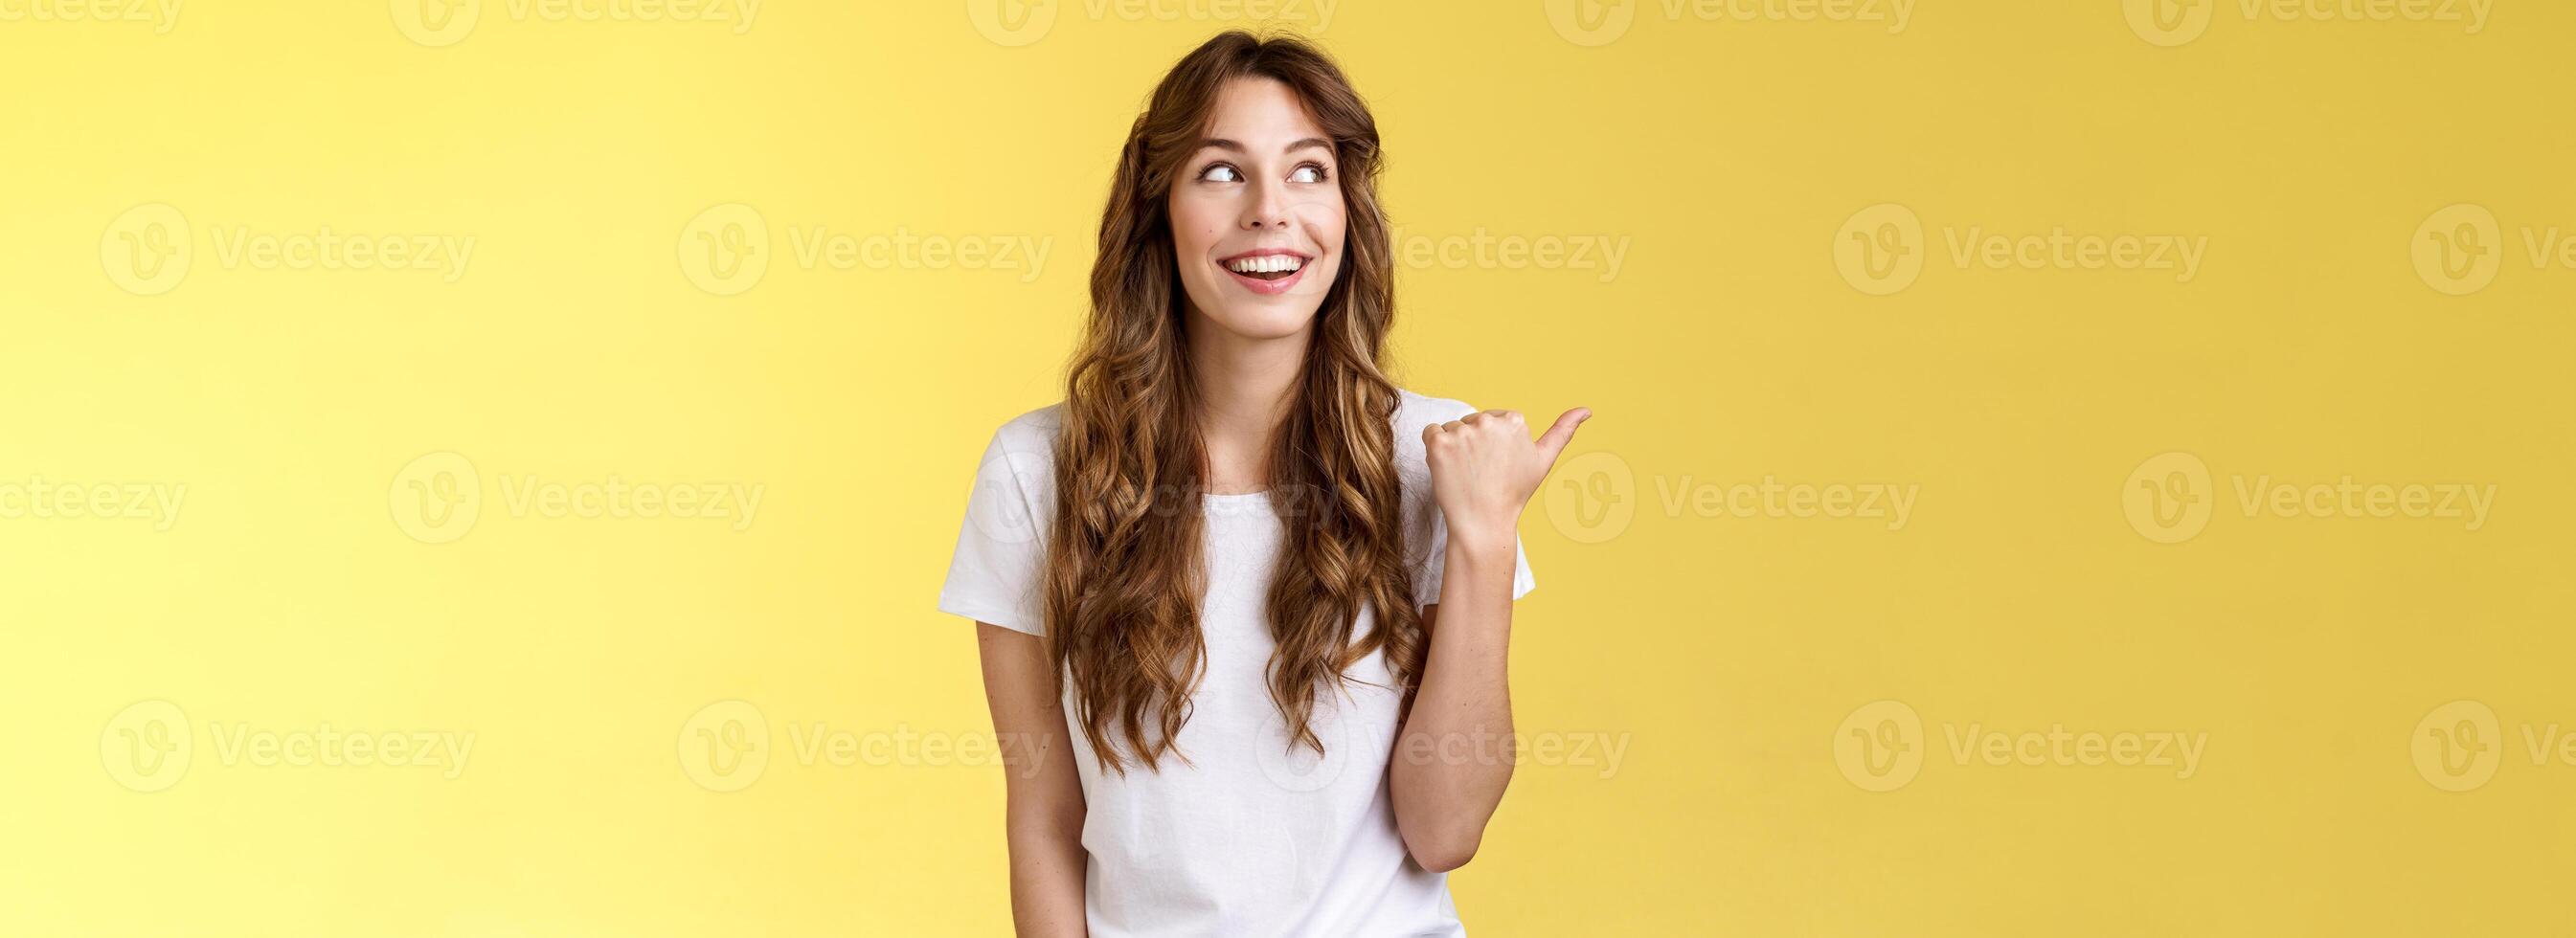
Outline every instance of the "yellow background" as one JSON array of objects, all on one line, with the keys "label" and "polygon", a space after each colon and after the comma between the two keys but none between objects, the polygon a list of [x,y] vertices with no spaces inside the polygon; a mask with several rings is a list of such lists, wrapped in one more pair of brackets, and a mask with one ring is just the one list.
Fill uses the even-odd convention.
[{"label": "yellow background", "polygon": [[[1524,516],[1537,590],[1517,608],[1513,690],[1522,731],[1625,741],[1621,765],[1527,764],[1454,894],[1474,935],[2536,934],[2564,926],[2576,765],[2526,746],[2576,729],[2568,548],[2573,268],[2529,261],[2524,235],[2576,236],[2568,99],[2576,7],[2498,0],[2484,28],[2200,7],[2204,30],[2168,47],[2102,2],[1920,2],[1902,30],[1740,2],[1711,20],[1645,0],[1611,6],[1346,2],[1289,9],[1371,96],[1391,153],[1385,196],[1409,238],[1606,238],[1628,244],[1618,274],[1522,261],[1408,264],[1396,343],[1406,386],[1488,407],[1596,409],[1572,450],[1631,514],[1616,529]],[[790,732],[988,738],[970,625],[931,609],[984,442],[999,422],[1057,398],[1113,152],[1152,81],[1232,10],[1054,2],[1008,33],[964,4],[764,2],[747,32],[722,23],[570,18],[490,0],[457,42],[414,42],[385,3],[193,2],[167,23],[0,19],[0,480],[186,487],[175,518],[2,517],[0,932],[15,935],[964,935],[1007,931],[1000,769],[928,755],[800,763]],[[223,261],[218,236],[311,233],[475,236],[461,279],[416,270],[274,269]],[[604,481],[762,486],[754,518],[580,518],[510,511],[503,485]],[[2247,515],[2233,484],[2492,484],[2487,520]],[[463,769],[225,762],[220,733],[319,731],[476,734]],[[1949,238],[2070,233],[2207,238],[2198,272],[1957,264]],[[1958,733],[2205,733],[2197,769],[1954,758]],[[1030,238],[1050,248],[1043,268],[799,265],[792,235]],[[1769,478],[1786,485],[1918,487],[1908,521],[1699,511],[1666,495]],[[2409,259],[2428,216],[2463,202],[2497,218],[2493,281],[2449,297]],[[707,290],[684,267],[692,218],[740,202],[766,226],[768,269],[735,296]],[[1919,218],[1920,277],[1882,297],[1839,272],[1847,218],[1886,202]],[[737,699],[766,721],[766,768],[742,791],[711,792],[683,748],[702,707]],[[2169,544],[2126,519],[2133,469],[2174,450],[2202,461],[2207,529]],[[1918,715],[1919,776],[1881,792],[1837,757],[1849,715],[1882,699]],[[154,202],[181,212],[192,265],[167,293],[128,292],[112,222]],[[406,466],[451,451],[475,470],[479,520],[445,544],[402,518]],[[2484,781],[2440,791],[2418,721],[2455,699],[2486,708]],[[177,706],[193,755],[164,791],[114,755],[137,701]]]}]

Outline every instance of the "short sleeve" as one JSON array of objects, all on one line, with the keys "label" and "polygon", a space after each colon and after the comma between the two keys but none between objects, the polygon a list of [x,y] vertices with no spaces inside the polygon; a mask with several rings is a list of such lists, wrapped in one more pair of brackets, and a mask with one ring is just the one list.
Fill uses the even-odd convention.
[{"label": "short sleeve", "polygon": [[1043,534],[1050,517],[1052,479],[1045,471],[1048,441],[1015,432],[1007,425],[995,434],[980,462],[938,605],[939,610],[1032,635],[1044,635],[1041,583],[1045,544]]},{"label": "short sleeve", "polygon": [[[1446,530],[1445,519],[1437,507],[1430,507],[1432,533],[1427,553],[1413,575],[1417,607],[1438,604],[1443,579],[1446,551]],[[1521,539],[1515,534],[1515,560],[1511,597],[1516,601],[1534,589],[1535,584]]]}]

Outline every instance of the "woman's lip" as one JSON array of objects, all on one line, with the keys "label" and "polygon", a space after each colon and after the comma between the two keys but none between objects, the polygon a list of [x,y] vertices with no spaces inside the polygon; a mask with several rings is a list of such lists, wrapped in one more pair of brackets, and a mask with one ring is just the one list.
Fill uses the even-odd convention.
[{"label": "woman's lip", "polygon": [[1312,265],[1307,263],[1287,276],[1273,280],[1266,280],[1239,273],[1220,266],[1238,284],[1255,293],[1265,295],[1278,295],[1284,293],[1301,280],[1307,270],[1311,269]]}]

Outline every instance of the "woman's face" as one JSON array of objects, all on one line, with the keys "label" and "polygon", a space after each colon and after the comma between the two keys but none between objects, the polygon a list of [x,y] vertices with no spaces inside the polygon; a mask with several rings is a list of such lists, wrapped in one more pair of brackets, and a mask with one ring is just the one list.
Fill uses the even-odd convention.
[{"label": "woman's face", "polygon": [[1273,79],[1248,78],[1231,81],[1221,89],[1207,136],[1178,174],[1168,200],[1180,276],[1196,326],[1212,326],[1248,338],[1280,338],[1298,334],[1310,324],[1339,271],[1345,234],[1345,209],[1333,147],[1288,86]]}]

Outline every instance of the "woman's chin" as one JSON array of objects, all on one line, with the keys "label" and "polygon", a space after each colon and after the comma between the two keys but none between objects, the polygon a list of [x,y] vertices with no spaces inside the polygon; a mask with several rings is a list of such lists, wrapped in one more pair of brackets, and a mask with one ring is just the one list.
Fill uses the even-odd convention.
[{"label": "woman's chin", "polygon": [[1246,339],[1269,341],[1292,338],[1303,333],[1311,320],[1306,317],[1287,321],[1266,321],[1245,325],[1229,326],[1226,330]]},{"label": "woman's chin", "polygon": [[1227,307],[1203,315],[1208,323],[1228,334],[1248,340],[1273,340],[1294,337],[1305,331],[1314,319],[1319,304],[1302,302],[1286,296],[1231,303]]}]

